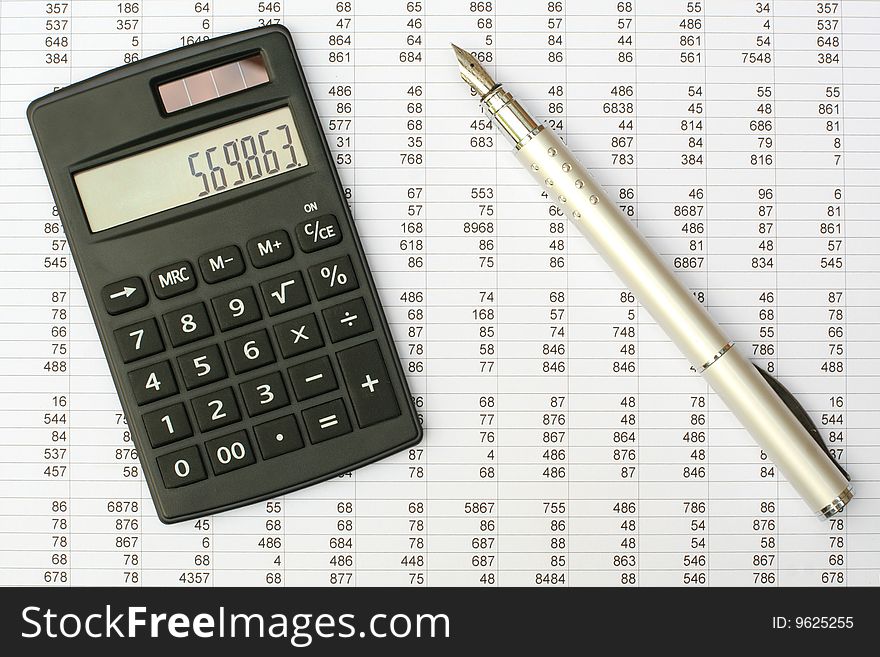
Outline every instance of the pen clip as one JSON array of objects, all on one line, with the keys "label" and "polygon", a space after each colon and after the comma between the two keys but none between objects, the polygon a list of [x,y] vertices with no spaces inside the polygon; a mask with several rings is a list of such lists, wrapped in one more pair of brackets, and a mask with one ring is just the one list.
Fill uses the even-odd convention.
[{"label": "pen clip", "polygon": [[830,451],[822,438],[818,429],[806,411],[789,390],[779,381],[759,366],[755,365],[756,368],[762,375],[767,382],[821,448],[845,477],[849,481],[851,481],[851,477],[837,461]]}]

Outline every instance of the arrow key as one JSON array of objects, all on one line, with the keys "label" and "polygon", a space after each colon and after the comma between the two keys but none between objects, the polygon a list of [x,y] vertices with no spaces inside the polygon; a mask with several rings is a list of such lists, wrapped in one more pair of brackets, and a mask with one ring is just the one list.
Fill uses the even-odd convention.
[{"label": "arrow key", "polygon": [[106,286],[102,289],[102,297],[106,311],[111,315],[118,315],[146,305],[149,301],[143,280],[138,277],[131,277]]}]

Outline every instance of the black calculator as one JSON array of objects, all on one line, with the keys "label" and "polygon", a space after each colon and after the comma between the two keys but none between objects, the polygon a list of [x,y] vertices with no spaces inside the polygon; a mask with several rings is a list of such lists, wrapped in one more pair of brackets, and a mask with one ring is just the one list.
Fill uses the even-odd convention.
[{"label": "black calculator", "polygon": [[420,442],[422,430],[360,242],[289,32],[280,25],[232,34],[150,57],[70,86],[32,102],[27,114],[158,515],[164,522],[176,522],[248,504],[325,480]]}]

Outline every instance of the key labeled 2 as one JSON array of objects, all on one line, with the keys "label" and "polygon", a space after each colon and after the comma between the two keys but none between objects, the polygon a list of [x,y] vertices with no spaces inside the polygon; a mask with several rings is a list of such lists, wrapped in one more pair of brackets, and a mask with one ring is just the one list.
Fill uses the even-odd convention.
[{"label": "key labeled 2", "polygon": [[193,399],[191,403],[197,423],[201,431],[206,432],[237,422],[242,418],[232,388],[225,388],[209,394]]}]

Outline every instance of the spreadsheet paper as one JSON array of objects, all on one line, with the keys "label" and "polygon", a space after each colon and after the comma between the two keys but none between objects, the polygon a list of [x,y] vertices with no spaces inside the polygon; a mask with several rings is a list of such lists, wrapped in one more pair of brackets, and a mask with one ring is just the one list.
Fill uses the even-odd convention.
[{"label": "spreadsheet paper", "polygon": [[[594,586],[835,586],[880,584],[880,221],[880,2],[795,0],[474,0],[189,0],[1,0],[0,22],[0,585],[223,586]],[[277,23],[291,30],[387,312],[426,436],[419,446],[316,487],[212,517],[165,527],[155,513],[24,114],[30,100],[89,76],[166,50],[246,28]],[[856,497],[838,518],[820,521],[809,509],[557,208],[529,179],[460,79],[449,41],[468,49],[538,117],[561,135],[748,356],[786,384],[810,412],[831,450],[852,476]]]}]

